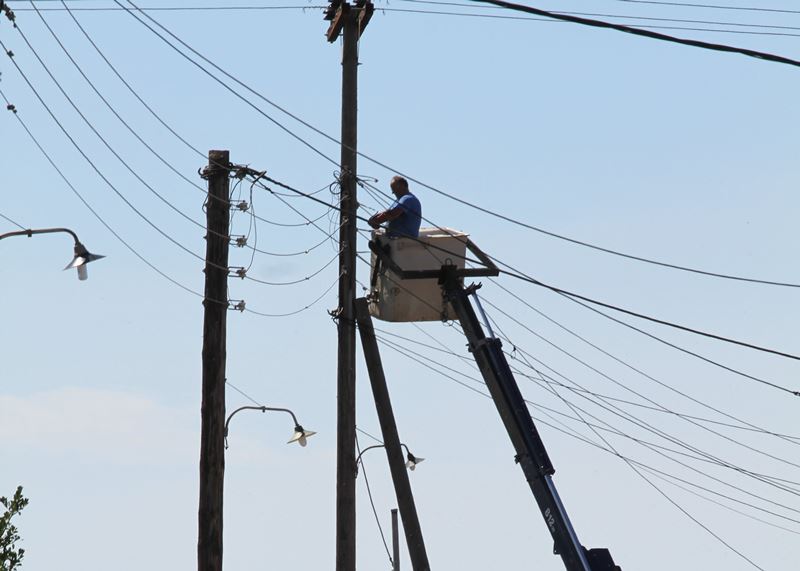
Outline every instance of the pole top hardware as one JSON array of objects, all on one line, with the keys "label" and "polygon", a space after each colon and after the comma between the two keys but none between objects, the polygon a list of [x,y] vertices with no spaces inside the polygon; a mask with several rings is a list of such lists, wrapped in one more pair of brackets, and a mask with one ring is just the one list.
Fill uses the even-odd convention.
[{"label": "pole top hardware", "polygon": [[326,8],[323,19],[331,22],[326,33],[326,37],[329,43],[334,43],[341,33],[345,25],[346,18],[350,16],[352,8],[358,12],[354,15],[357,28],[357,39],[362,35],[374,12],[374,6],[371,0],[356,0],[354,6],[343,0],[331,0],[330,5]]}]

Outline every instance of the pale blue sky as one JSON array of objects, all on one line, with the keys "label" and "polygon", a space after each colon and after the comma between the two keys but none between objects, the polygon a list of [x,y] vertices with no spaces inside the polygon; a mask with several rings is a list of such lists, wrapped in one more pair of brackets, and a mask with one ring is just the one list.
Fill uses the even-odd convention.
[{"label": "pale blue sky", "polygon": [[[437,189],[550,231],[643,257],[729,274],[800,284],[797,241],[800,68],[713,52],[568,24],[408,13],[401,9],[515,15],[495,9],[395,1],[380,3],[360,46],[359,150]],[[202,315],[201,299],[165,280],[126,249],[86,208],[42,156],[12,113],[0,115],[2,194],[0,213],[26,227],[69,226],[104,260],[91,265],[86,283],[62,269],[72,254],[68,236],[13,238],[0,243],[3,318],[0,399],[0,495],[22,483],[31,502],[20,522],[28,571],[191,568],[195,564]],[[604,445],[575,415],[683,454],[661,450],[679,463],[611,432],[600,432],[622,455],[682,479],[678,484],[746,514],[732,512],[653,476],[652,480],[675,502],[764,570],[793,569],[800,514],[797,444],[758,432],[703,422],[728,441],[672,415],[615,402],[639,420],[725,462],[772,478],[770,485],[709,462],[553,382],[646,405],[607,377],[674,411],[732,425],[737,421],[689,401],[581,342],[502,289],[649,376],[723,413],[773,432],[798,436],[796,398],[678,353],[535,286],[504,277],[484,282],[483,298],[500,331],[519,349],[511,365],[536,378],[524,355],[577,411],[532,379],[518,377],[526,398],[548,410],[532,409],[556,468],[555,482],[585,546],[609,548],[623,569],[754,569],[691,521],[620,460],[543,423]],[[228,379],[261,404],[291,408],[316,435],[305,449],[285,445],[293,427],[284,415],[243,413],[233,421],[226,463],[225,568],[332,569],[334,556],[335,374],[335,287],[309,309],[284,319],[229,313]],[[411,476],[432,566],[437,569],[562,569],[491,401],[383,346],[383,355],[402,440],[427,461]],[[797,354],[798,289],[726,281],[647,265],[571,245],[487,216],[412,182],[429,222],[466,231],[488,254],[549,284],[647,314]],[[200,72],[123,11],[75,11],[76,18],[135,90],[177,132],[199,150],[230,149],[232,159],[328,201],[336,168]],[[154,18],[240,80],[325,133],[339,137],[341,44],[327,44],[318,5],[295,1],[288,10],[151,12]],[[127,207],[70,145],[5,56],[0,87],[60,169],[104,220],[154,266],[193,291],[203,291],[202,262],[167,240]],[[126,130],[88,87],[26,2],[10,2],[22,31],[84,114],[140,177],[184,214],[203,224],[203,193],[165,167]],[[110,181],[148,220],[202,258],[203,231],[158,200],[97,140],[48,78],[20,35],[3,18],[0,39],[64,126]],[[725,30],[786,33],[781,36],[663,30],[674,34],[800,58],[800,14],[706,9],[604,0],[532,3],[543,9],[729,23]],[[42,12],[80,66],[121,116],[174,168],[202,187],[196,170],[206,162],[161,126],[117,80],[64,11]],[[288,202],[320,227],[258,223],[258,249],[281,254],[307,250],[335,230],[335,217],[316,203],[254,191],[255,214],[273,223],[304,224]],[[800,389],[797,363],[634,321],[653,334],[780,386]],[[480,390],[470,362],[393,336],[397,335],[468,356],[458,329],[440,324],[378,324],[381,336],[451,369],[446,374]],[[231,297],[262,313],[285,313],[305,307],[336,281],[335,262],[306,283],[273,287],[231,278]],[[312,275],[336,255],[328,241],[304,256],[256,255],[249,276],[274,283]],[[358,561],[360,569],[389,569],[361,474],[358,480]],[[366,471],[385,531],[395,499],[381,451],[366,456]],[[257,106],[338,163],[338,147],[254,97]],[[380,437],[363,366],[359,372],[358,427]],[[393,172],[361,158],[358,171],[386,192]],[[231,265],[249,265],[248,251],[231,250]],[[248,233],[248,215],[236,214],[234,234]],[[374,196],[361,192],[364,215],[379,207]],[[251,402],[230,388],[228,410]],[[794,1],[770,0],[768,8],[798,10]],[[113,2],[70,2],[73,7],[109,7]],[[196,1],[171,6],[220,6],[226,3]],[[724,0],[726,6],[753,7],[759,2]],[[553,344],[602,372],[605,378],[572,359]],[[711,24],[660,23],[708,29]],[[734,23],[799,29],[736,27]],[[249,203],[250,188],[236,188]],[[2,232],[17,229],[2,219]]]}]

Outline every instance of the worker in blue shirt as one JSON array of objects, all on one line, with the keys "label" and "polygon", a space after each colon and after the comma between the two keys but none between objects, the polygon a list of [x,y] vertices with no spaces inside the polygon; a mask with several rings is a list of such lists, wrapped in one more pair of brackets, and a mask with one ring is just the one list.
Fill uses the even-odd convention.
[{"label": "worker in blue shirt", "polygon": [[389,221],[386,230],[387,237],[418,237],[421,220],[421,205],[419,201],[409,190],[407,180],[401,176],[394,176],[390,182],[390,187],[396,199],[388,209],[373,216],[367,221],[372,228],[379,228],[381,223]]}]

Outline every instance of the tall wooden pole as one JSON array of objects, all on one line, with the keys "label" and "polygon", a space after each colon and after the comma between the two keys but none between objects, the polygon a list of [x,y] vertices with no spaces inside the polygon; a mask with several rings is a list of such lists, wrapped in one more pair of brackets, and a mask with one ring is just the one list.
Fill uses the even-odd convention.
[{"label": "tall wooden pole", "polygon": [[370,0],[357,0],[354,6],[343,0],[331,0],[324,19],[332,21],[325,35],[332,44],[342,35],[342,96],[341,117],[340,202],[339,268],[340,272],[338,321],[337,390],[337,473],[336,496],[336,571],[356,571],[355,444],[356,413],[355,392],[355,338],[354,303],[356,287],[357,205],[357,120],[358,44],[360,36],[370,19],[374,9]]},{"label": "tall wooden pole", "polygon": [[212,151],[208,153],[209,164],[203,175],[208,181],[207,219],[204,314],[202,361],[201,447],[200,454],[198,529],[198,571],[222,571],[223,534],[224,432],[225,410],[225,389],[227,293],[229,234],[229,151]]},{"label": "tall wooden pole", "polygon": [[340,269],[339,296],[337,392],[338,396],[337,427],[337,498],[336,571],[356,571],[356,544],[355,463],[355,428],[356,424],[355,391],[355,329],[353,304],[356,284],[356,233],[357,119],[357,73],[358,67],[357,32],[354,10],[347,9],[343,26],[341,158]]}]

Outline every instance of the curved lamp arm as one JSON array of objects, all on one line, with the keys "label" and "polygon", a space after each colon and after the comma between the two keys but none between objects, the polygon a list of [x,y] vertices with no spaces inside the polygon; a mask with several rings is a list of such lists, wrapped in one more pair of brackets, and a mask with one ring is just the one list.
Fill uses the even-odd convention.
[{"label": "curved lamp arm", "polygon": [[62,233],[67,233],[71,235],[75,242],[74,249],[74,256],[72,260],[64,269],[76,268],[78,270],[79,280],[85,280],[88,276],[85,266],[87,263],[106,257],[102,255],[91,254],[79,240],[75,232],[67,228],[59,228],[31,229],[27,229],[0,234],[0,240],[15,236],[24,236],[31,237],[35,234]]},{"label": "curved lamp arm", "polygon": [[[415,466],[425,459],[423,458],[417,457],[412,453],[410,451],[406,444],[401,443],[401,447],[406,450],[406,459],[407,457],[406,467],[412,471],[417,467]],[[358,474],[359,468],[358,468],[364,454],[369,450],[377,448],[385,448],[385,444],[376,444],[364,448],[356,458],[354,469],[357,476]]]},{"label": "curved lamp arm", "polygon": [[66,228],[47,228],[45,229],[27,229],[5,233],[0,236],[0,240],[10,237],[23,235],[30,237],[35,234],[56,233],[61,232],[70,234],[73,238],[76,245],[81,243],[74,231]]},{"label": "curved lamp arm", "polygon": [[224,427],[225,448],[228,448],[227,438],[228,434],[230,421],[234,415],[243,410],[258,410],[262,412],[271,411],[283,412],[287,413],[291,416],[295,426],[293,435],[288,443],[298,442],[301,446],[305,446],[307,438],[317,433],[306,430],[299,424],[295,415],[291,410],[284,408],[261,406],[242,406],[233,411],[227,418]]}]

